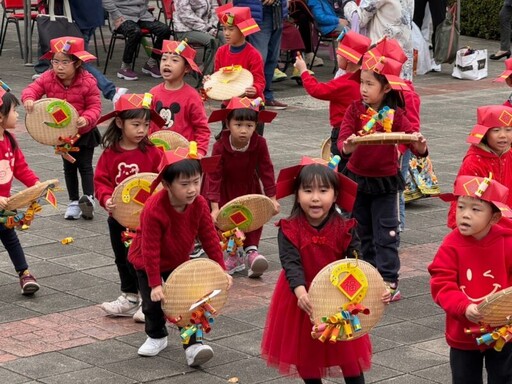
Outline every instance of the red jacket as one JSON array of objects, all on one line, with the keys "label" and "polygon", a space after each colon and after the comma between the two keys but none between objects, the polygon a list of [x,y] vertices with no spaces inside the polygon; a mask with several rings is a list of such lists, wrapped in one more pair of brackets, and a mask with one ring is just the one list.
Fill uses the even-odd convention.
[{"label": "red jacket", "polygon": [[360,84],[354,80],[352,73],[348,73],[322,84],[313,76],[309,72],[305,71],[301,76],[306,92],[313,97],[322,100],[329,100],[329,105],[330,123],[332,127],[340,128],[346,110],[352,102],[361,99],[360,92]]},{"label": "red jacket", "polygon": [[[484,144],[478,145],[471,145],[468,150],[462,162],[456,178],[461,175],[472,175],[482,177],[488,177],[491,171],[493,175],[493,179],[506,186],[507,188],[512,189],[512,149],[499,156],[494,153]],[[448,214],[447,226],[453,229],[456,225],[455,216],[456,206],[456,202],[452,202]],[[507,204],[512,207],[512,193],[509,195]]]},{"label": "red jacket", "polygon": [[164,152],[154,146],[146,146],[146,152],[142,152],[140,149],[126,150],[119,148],[117,152],[110,148],[105,149],[98,160],[94,175],[94,189],[96,198],[103,208],[107,200],[111,197],[116,186],[129,176],[144,172],[148,172],[159,173],[159,165]]},{"label": "red jacket", "polygon": [[446,339],[449,346],[465,350],[478,350],[479,348],[473,336],[464,333],[464,329],[473,325],[465,316],[465,311],[471,303],[479,304],[485,296],[508,287],[512,286],[512,230],[503,228],[499,225],[493,225],[487,236],[480,240],[476,240],[473,236],[462,236],[457,229],[446,236],[428,269],[431,276],[430,284],[433,299],[446,313]]},{"label": "red jacket", "polygon": [[23,103],[27,100],[39,100],[45,95],[50,98],[57,98],[65,100],[75,107],[79,116],[84,117],[88,123],[85,127],[79,129],[79,134],[83,135],[91,131],[96,125],[102,111],[100,92],[98,88],[96,79],[88,72],[79,67],[70,86],[66,87],[56,75],[53,70],[49,70],[43,73],[40,77],[30,84],[22,91],[21,98]]},{"label": "red jacket", "polygon": [[[366,177],[383,177],[396,175],[398,171],[398,152],[395,145],[359,145],[350,156],[348,162],[347,166],[349,170],[358,175]],[[355,134],[363,129],[364,124],[360,116],[366,113],[367,106],[360,100],[352,103],[346,111],[339,135],[337,144],[340,151],[342,151],[343,143],[351,134]],[[410,133],[417,132],[417,128],[413,127],[407,118],[403,109],[398,108],[395,113],[392,132],[399,132]],[[408,145],[413,154],[419,157],[423,157],[427,155],[428,151],[424,154],[420,154],[415,151],[412,145]],[[383,132],[383,128],[380,124],[376,124],[377,132]]]},{"label": "red jacket", "polygon": [[214,63],[214,70],[217,71],[223,67],[234,65],[240,65],[245,69],[252,73],[253,77],[253,85],[256,89],[256,97],[260,97],[264,100],[265,79],[264,72],[264,65],[262,57],[259,51],[255,48],[250,43],[246,43],[246,45],[240,52],[236,53],[231,52],[230,47],[228,44],[221,46],[216,53]]},{"label": "red jacket", "polygon": [[263,184],[263,190],[265,194],[270,197],[275,196],[276,190],[274,168],[270,158],[268,147],[265,139],[256,133],[252,135],[247,151],[243,152],[232,150],[229,139],[231,133],[227,130],[222,132],[221,139],[214,144],[213,149],[212,156],[220,155],[221,157],[217,170],[206,175],[205,191],[207,199],[213,202],[218,202],[220,207],[229,201],[237,197],[247,194],[262,194],[262,189],[260,183]]},{"label": "red jacket", "polygon": [[145,270],[148,277],[148,281],[151,288],[161,285],[161,272],[169,272],[190,259],[189,255],[196,237],[198,237],[209,258],[217,262],[225,269],[220,242],[211,217],[209,207],[206,201],[202,196],[198,196],[183,212],[178,212],[171,206],[167,189],[162,189],[147,200],[140,217],[140,226],[137,230],[136,235],[129,249],[129,260],[137,270]]}]

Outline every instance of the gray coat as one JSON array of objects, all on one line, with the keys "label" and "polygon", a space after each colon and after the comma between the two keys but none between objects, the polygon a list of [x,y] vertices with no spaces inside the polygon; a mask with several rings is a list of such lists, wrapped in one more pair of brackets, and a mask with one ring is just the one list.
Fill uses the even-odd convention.
[{"label": "gray coat", "polygon": [[154,21],[155,19],[153,15],[148,11],[148,6],[149,0],[102,0],[103,6],[108,13],[110,17],[113,21],[122,17],[126,20],[130,20],[135,22],[142,21]]}]

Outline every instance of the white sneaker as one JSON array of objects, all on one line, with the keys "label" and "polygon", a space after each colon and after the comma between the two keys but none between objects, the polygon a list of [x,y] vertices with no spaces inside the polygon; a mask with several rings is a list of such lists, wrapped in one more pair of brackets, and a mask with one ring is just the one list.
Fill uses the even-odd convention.
[{"label": "white sneaker", "polygon": [[431,60],[431,71],[434,72],[441,72],[441,64],[437,64],[433,58]]},{"label": "white sneaker", "polygon": [[122,295],[115,300],[111,302],[106,302],[102,303],[100,307],[109,315],[112,316],[131,317],[135,315],[139,307],[140,309],[139,299],[137,295],[123,293]]},{"label": "white sneaker", "polygon": [[193,344],[186,349],[185,352],[187,363],[190,367],[193,367],[202,365],[209,361],[213,356],[213,351],[211,347],[207,345],[199,344]]},{"label": "white sneaker", "polygon": [[127,93],[128,91],[128,89],[126,88],[116,88],[116,92],[112,99],[112,102],[114,106],[114,110],[115,109],[115,105],[121,96]]},{"label": "white sneaker", "polygon": [[72,201],[68,204],[64,217],[67,220],[76,220],[80,219],[82,213],[78,201]]},{"label": "white sneaker", "polygon": [[79,207],[81,211],[81,215],[84,219],[88,220],[92,220],[94,217],[94,215],[95,201],[93,196],[92,196],[85,195],[80,198],[79,203]]},{"label": "white sneaker", "polygon": [[[314,53],[312,52],[308,53],[306,53],[304,59],[308,67],[310,66],[311,62],[313,59]],[[323,66],[324,64],[324,60],[317,56],[314,59],[313,63],[313,67]]]},{"label": "white sneaker", "polygon": [[143,356],[147,356],[149,357],[158,355],[161,351],[167,347],[168,339],[167,341],[167,336],[162,338],[157,339],[148,337],[142,346],[138,350],[138,355]]},{"label": "white sneaker", "polygon": [[137,323],[145,323],[145,316],[143,312],[142,311],[142,306],[139,306],[138,310],[137,310],[133,316],[133,320]]}]

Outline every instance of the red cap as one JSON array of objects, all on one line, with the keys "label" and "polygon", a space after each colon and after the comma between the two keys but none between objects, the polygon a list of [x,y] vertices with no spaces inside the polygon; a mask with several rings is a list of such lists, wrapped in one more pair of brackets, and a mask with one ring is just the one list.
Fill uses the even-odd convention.
[{"label": "red cap", "polygon": [[494,80],[492,81],[497,82],[505,82],[508,77],[512,74],[512,58],[508,58],[510,59],[505,60],[505,64],[506,70],[500,74],[500,76]]},{"label": "red cap", "polygon": [[360,61],[361,57],[367,52],[371,44],[371,39],[365,36],[358,33],[351,31],[346,32],[342,32],[338,38],[339,43],[337,51],[337,54],[356,64]]},{"label": "red cap", "polygon": [[194,71],[201,74],[201,71],[197,65],[194,60],[195,59],[196,51],[191,47],[187,43],[187,39],[185,39],[180,42],[171,40],[163,40],[162,49],[153,48],[153,51],[159,54],[170,53],[178,55],[184,58],[193,70]]},{"label": "red cap", "polygon": [[158,127],[162,127],[165,125],[165,121],[155,110],[151,108],[152,102],[152,94],[148,93],[143,94],[125,94],[121,96],[115,104],[115,110],[102,116],[101,116],[97,123],[99,124],[114,117],[117,117],[119,113],[124,111],[138,109],[150,109],[150,118]]},{"label": "red cap", "polygon": [[392,89],[402,91],[410,89],[404,80],[399,77],[403,65],[408,59],[399,44],[396,40],[384,37],[382,40],[377,43],[375,47],[368,51],[363,57],[362,70],[371,70],[386,77]]},{"label": "red cap", "polygon": [[85,44],[83,39],[78,37],[68,36],[64,36],[50,40],[50,51],[44,54],[40,59],[52,59],[53,55],[57,53],[63,53],[69,55],[73,55],[81,60],[85,62],[96,60],[96,57],[91,54],[85,50]]},{"label": "red cap", "polygon": [[[303,156],[300,164],[287,168],[281,170],[278,176],[276,184],[276,198],[280,199],[295,193],[294,188],[295,180],[299,175],[304,166],[315,164],[319,164],[328,166],[328,162],[322,159],[315,159]],[[333,170],[339,178],[340,188],[337,198],[336,204],[347,212],[351,212],[357,195],[357,183],[335,170]]]},{"label": "red cap", "polygon": [[473,128],[466,141],[471,144],[479,144],[489,129],[497,127],[512,127],[512,108],[501,105],[490,105],[488,106],[484,106],[477,108],[477,123]]},{"label": "red cap", "polygon": [[202,157],[197,150],[197,142],[191,141],[188,148],[180,147],[174,150],[169,151],[165,151],[159,166],[159,173],[156,179],[152,182],[150,190],[151,195],[163,178],[163,174],[168,167],[173,164],[186,159],[196,159],[200,161],[203,172],[208,173],[212,172],[216,170],[220,160],[220,156]]},{"label": "red cap", "polygon": [[214,110],[209,117],[208,122],[212,122],[223,121],[227,119],[228,114],[232,111],[236,109],[251,109],[258,112],[258,122],[269,123],[277,116],[277,112],[265,111],[267,110],[260,111],[260,110],[264,103],[260,97],[255,99],[251,99],[246,97],[241,98],[239,97],[233,97],[229,102],[225,109]]},{"label": "red cap", "polygon": [[222,25],[229,26],[234,26],[238,27],[243,35],[248,36],[261,30],[258,25],[251,15],[251,11],[249,7],[235,7],[232,3],[228,3],[215,9],[218,17],[218,18]]},{"label": "red cap", "polygon": [[442,194],[438,195],[443,201],[455,201],[460,196],[468,196],[481,199],[495,205],[501,212],[502,216],[508,218],[512,218],[512,212],[507,203],[509,193],[509,189],[500,183],[492,179],[492,172],[488,177],[484,178],[480,177],[462,175],[456,179],[453,193]]}]

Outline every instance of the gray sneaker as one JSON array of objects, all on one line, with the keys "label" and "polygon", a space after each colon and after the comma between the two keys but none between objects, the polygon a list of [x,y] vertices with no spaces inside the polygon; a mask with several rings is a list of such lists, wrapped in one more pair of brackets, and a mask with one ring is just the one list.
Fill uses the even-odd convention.
[{"label": "gray sneaker", "polygon": [[81,215],[84,219],[88,220],[92,220],[94,217],[94,212],[95,204],[94,197],[92,196],[85,195],[80,198],[79,203],[79,207],[81,211]]},{"label": "gray sneaker", "polygon": [[71,201],[68,205],[64,217],[67,220],[76,220],[80,219],[82,213],[78,201]]}]

